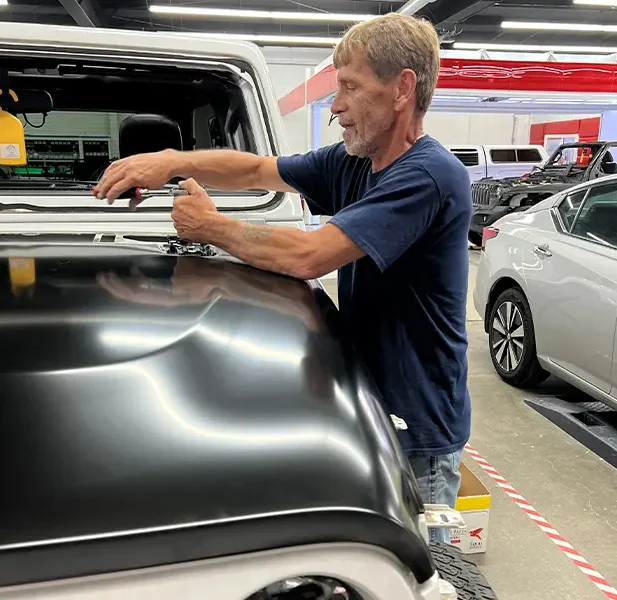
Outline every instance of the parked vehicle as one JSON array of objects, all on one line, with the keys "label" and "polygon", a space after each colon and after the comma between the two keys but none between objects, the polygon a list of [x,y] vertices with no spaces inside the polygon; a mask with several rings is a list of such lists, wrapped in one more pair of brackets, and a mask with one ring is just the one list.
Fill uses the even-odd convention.
[{"label": "parked vehicle", "polygon": [[485,329],[489,336],[489,350],[495,370],[503,380],[515,386],[525,387],[538,383],[552,373],[599,400],[617,409],[617,176],[608,176],[591,182],[582,183],[542,201],[524,212],[506,215],[486,228],[473,297],[476,309],[484,319]]},{"label": "parked vehicle", "polygon": [[467,168],[472,182],[485,178],[499,178],[521,176],[529,172],[535,167],[541,166],[548,157],[546,150],[541,145],[448,145],[447,147]]},{"label": "parked vehicle", "polygon": [[481,243],[483,228],[490,225],[507,213],[523,211],[556,193],[582,182],[617,173],[617,141],[612,142],[592,142],[564,144],[555,151],[543,166],[535,169],[523,177],[512,177],[501,179],[483,179],[472,183],[472,199],[474,206],[469,238],[471,242],[477,245]]},{"label": "parked vehicle", "polygon": [[[170,213],[173,199],[169,188],[132,211],[120,201],[110,207],[90,194],[100,174],[114,158],[155,150],[227,147],[274,155],[287,150],[277,102],[262,54],[251,44],[177,34],[105,30],[101,35],[86,28],[0,23],[0,104],[14,129],[0,131],[0,297],[3,409],[0,425],[3,520],[0,529],[0,595],[16,599],[198,598],[204,595],[229,600],[438,600],[453,597],[437,571],[447,564],[447,578],[471,598],[491,598],[483,582],[477,595],[472,588],[480,576],[451,549],[428,543],[428,518],[412,472],[378,394],[344,334],[337,311],[318,282],[302,282],[242,265],[218,249],[175,239]],[[234,218],[298,228],[304,227],[300,196],[259,190],[243,192],[209,190],[219,209]],[[24,135],[14,127],[17,114],[26,126],[25,157],[20,155]]]}]

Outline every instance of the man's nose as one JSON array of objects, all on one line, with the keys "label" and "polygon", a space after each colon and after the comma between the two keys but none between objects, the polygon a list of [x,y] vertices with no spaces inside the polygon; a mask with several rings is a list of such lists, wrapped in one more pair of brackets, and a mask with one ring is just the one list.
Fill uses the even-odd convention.
[{"label": "man's nose", "polygon": [[335,96],[331,105],[331,112],[334,116],[338,116],[340,113],[344,112],[344,108],[343,103],[340,98],[338,92]]}]

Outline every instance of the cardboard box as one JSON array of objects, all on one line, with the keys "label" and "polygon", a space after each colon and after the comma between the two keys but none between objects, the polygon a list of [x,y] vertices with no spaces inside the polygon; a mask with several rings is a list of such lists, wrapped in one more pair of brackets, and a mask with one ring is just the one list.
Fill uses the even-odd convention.
[{"label": "cardboard box", "polygon": [[462,476],[460,488],[455,507],[461,514],[466,524],[465,529],[453,529],[450,533],[451,543],[460,549],[463,554],[473,554],[486,552],[488,540],[489,526],[489,518],[491,503],[491,493],[466,465],[461,464],[460,471]]}]

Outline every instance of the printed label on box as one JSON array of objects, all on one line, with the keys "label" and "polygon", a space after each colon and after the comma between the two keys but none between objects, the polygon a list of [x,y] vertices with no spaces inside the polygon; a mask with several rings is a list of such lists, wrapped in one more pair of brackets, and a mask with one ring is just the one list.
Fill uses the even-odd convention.
[{"label": "printed label on box", "polygon": [[482,553],[486,551],[488,538],[489,510],[463,512],[463,516],[466,523],[466,528],[462,529],[456,529],[451,531],[451,541],[452,545],[459,548],[463,554],[467,554]]},{"label": "printed label on box", "polygon": [[21,157],[19,146],[16,144],[0,144],[0,157],[4,159],[20,159]]}]

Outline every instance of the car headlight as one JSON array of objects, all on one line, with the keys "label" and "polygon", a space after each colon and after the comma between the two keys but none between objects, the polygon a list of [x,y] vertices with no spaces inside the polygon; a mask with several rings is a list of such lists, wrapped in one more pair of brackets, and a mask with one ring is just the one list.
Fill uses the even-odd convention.
[{"label": "car headlight", "polygon": [[491,197],[492,199],[496,199],[500,198],[503,192],[503,186],[497,186],[491,190]]}]

